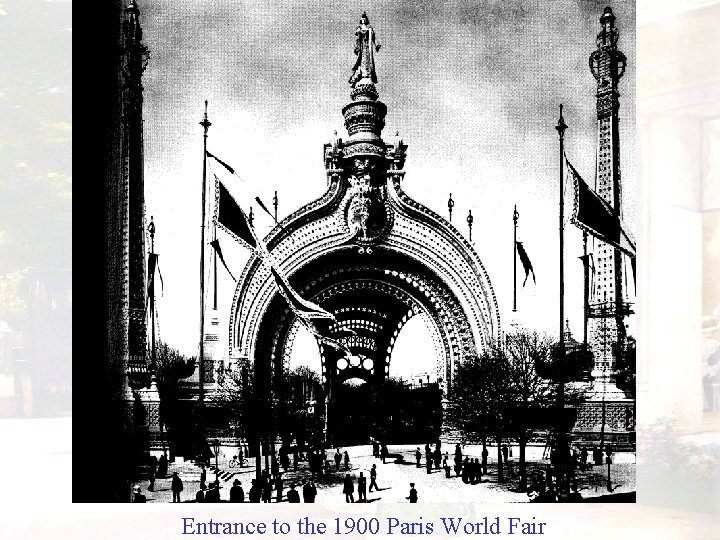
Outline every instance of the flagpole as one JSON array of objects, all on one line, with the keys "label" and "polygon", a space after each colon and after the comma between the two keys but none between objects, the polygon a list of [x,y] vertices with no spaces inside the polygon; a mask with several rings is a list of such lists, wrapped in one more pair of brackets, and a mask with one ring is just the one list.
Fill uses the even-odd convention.
[{"label": "flagpole", "polygon": [[[152,287],[150,294],[151,318],[152,329],[151,334],[151,376],[155,376],[157,368],[156,363],[156,344],[155,321],[155,296],[154,275],[155,267],[153,267],[153,275],[149,277]],[[148,229],[151,242],[151,255],[154,255],[154,243],[155,227],[153,217],[152,215]]]},{"label": "flagpole", "polygon": [[560,103],[560,116],[556,126],[559,136],[559,215],[559,329],[558,362],[559,371],[558,376],[557,398],[559,411],[558,416],[557,450],[556,463],[561,467],[556,476],[563,479],[562,486],[565,491],[564,481],[565,465],[569,457],[565,439],[564,396],[564,372],[565,354],[564,331],[564,203],[563,183],[564,179],[563,173],[564,169],[564,132],[567,127],[562,114],[563,107]]},{"label": "flagpole", "polygon": [[[199,395],[200,421],[203,422],[204,394],[204,292],[205,229],[207,166],[207,145],[208,129],[211,125],[207,115],[208,101],[205,99],[205,110],[203,120],[199,123],[204,129],[204,135],[202,189],[202,193],[201,197],[202,205],[201,240],[200,271],[200,328],[199,351]],[[204,457],[205,448],[203,448],[203,459]]]},{"label": "flagpole", "polygon": [[516,276],[517,258],[517,223],[519,216],[517,209],[515,204],[513,215],[514,228],[513,251],[513,287],[514,285],[513,294],[513,312],[517,312]]},{"label": "flagpole", "polygon": [[583,230],[583,251],[584,273],[584,325],[583,344],[587,346],[588,316],[589,314],[589,261],[587,247],[588,234],[586,230]]}]

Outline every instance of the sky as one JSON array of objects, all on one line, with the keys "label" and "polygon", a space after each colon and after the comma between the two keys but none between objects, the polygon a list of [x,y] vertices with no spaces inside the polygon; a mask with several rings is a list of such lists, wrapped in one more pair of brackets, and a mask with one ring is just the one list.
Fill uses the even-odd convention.
[{"label": "sky", "polygon": [[[341,110],[349,99],[354,31],[365,10],[382,46],[375,59],[380,99],[389,107],[383,137],[390,142],[397,130],[408,147],[403,188],[419,202],[446,217],[448,194],[455,200],[453,224],[467,236],[466,215],[473,210],[473,244],[488,273],[498,299],[503,327],[507,330],[512,314],[513,205],[519,211],[518,234],[533,264],[538,283],[521,287],[523,275],[518,276],[518,323],[556,336],[558,329],[558,252],[559,146],[556,126],[562,102],[566,124],[565,151],[577,170],[592,186],[594,182],[596,138],[595,80],[587,68],[604,6],[612,6],[620,33],[619,48],[628,56],[627,70],[620,83],[620,160],[624,187],[623,220],[635,230],[635,10],[633,1],[466,1],[268,2],[140,0],[141,22],[151,56],[144,77],[146,215],[156,224],[155,244],[164,281],[163,295],[158,298],[159,337],[188,355],[197,355],[199,336],[199,271],[202,164],[202,118],[205,99],[209,101],[208,149],[258,187],[260,197],[269,203],[277,189],[279,219],[322,195],[327,187],[321,149],[335,131],[346,139]],[[565,233],[566,315],[576,339],[582,337],[582,244],[580,232],[569,224]],[[219,312],[224,340],[235,284],[222,269],[218,272]],[[226,237],[222,247],[234,275],[240,274],[249,252]],[[273,222],[254,208],[258,233],[265,235]]]}]

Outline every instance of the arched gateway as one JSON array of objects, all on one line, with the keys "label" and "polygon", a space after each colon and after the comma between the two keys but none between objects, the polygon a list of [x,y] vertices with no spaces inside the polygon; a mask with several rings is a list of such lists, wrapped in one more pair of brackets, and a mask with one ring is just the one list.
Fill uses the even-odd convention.
[{"label": "arched gateway", "polygon": [[[449,222],[412,199],[402,189],[407,146],[399,139],[388,145],[380,138],[387,106],[378,100],[373,56],[376,46],[374,31],[364,16],[356,33],[357,61],[351,81],[351,101],[342,109],[349,138],[344,141],[337,137],[323,148],[328,188],[322,197],[296,211],[274,228],[265,239],[270,253],[289,277],[290,284],[303,296],[333,313],[338,321],[327,328],[330,335],[343,342],[356,355],[347,361],[339,351],[323,345],[321,351],[323,384],[331,393],[333,386],[353,377],[373,383],[388,377],[390,357],[399,332],[412,315],[421,315],[430,323],[435,351],[437,377],[444,394],[448,396],[457,363],[467,356],[476,354],[499,333],[499,311],[490,280],[476,251]],[[280,293],[267,265],[255,257],[248,262],[237,285],[229,324],[231,356],[236,362],[251,362],[269,376],[279,371],[287,360],[299,325]]]}]

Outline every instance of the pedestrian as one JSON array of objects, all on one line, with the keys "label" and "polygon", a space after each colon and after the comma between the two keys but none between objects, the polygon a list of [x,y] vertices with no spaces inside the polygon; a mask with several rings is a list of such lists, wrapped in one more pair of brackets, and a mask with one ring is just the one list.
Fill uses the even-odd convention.
[{"label": "pedestrian", "polygon": [[358,479],[358,502],[367,502],[366,489],[366,483],[367,479],[361,471]]},{"label": "pedestrian", "polygon": [[508,449],[507,445],[503,445],[501,449],[502,454],[504,463],[507,463],[508,461]]},{"label": "pedestrian", "polygon": [[206,484],[207,482],[207,472],[204,464],[201,464],[200,483],[202,484]]},{"label": "pedestrian", "polygon": [[469,462],[469,458],[466,456],[462,465],[462,480],[465,484],[469,483],[469,470],[470,466]]},{"label": "pedestrian", "polygon": [[157,477],[161,478],[165,478],[167,476],[168,462],[167,456],[164,452],[159,460],[158,464],[158,468]]},{"label": "pedestrian", "polygon": [[338,447],[334,456],[334,460],[336,465],[336,470],[339,471],[340,469],[340,464],[342,460],[342,455]]},{"label": "pedestrian", "polygon": [[474,464],[475,472],[475,482],[473,483],[480,483],[482,479],[482,477],[483,471],[480,463],[478,458],[475,458],[475,466]]},{"label": "pedestrian", "polygon": [[267,475],[262,486],[262,499],[264,503],[270,503],[272,494],[272,484],[270,479]]},{"label": "pedestrian", "polygon": [[347,473],[345,478],[344,483],[343,493],[345,494],[347,503],[354,503],[354,484],[352,479],[350,475]]},{"label": "pedestrian", "polygon": [[134,494],[133,503],[145,503],[148,501],[147,500],[146,496],[141,493],[141,489],[139,485],[136,485],[134,489]]},{"label": "pedestrian", "polygon": [[409,496],[405,498],[408,499],[410,503],[417,503],[418,499],[417,491],[414,486],[416,485],[414,483],[410,483],[410,489]]},{"label": "pedestrian", "polygon": [[419,447],[416,447],[415,455],[416,461],[416,468],[420,468],[421,467],[421,463],[420,463],[422,455],[420,450]]},{"label": "pedestrian", "polygon": [[378,442],[379,441],[373,440],[372,444],[373,448],[373,457],[378,458],[379,458],[379,451],[380,446]]},{"label": "pedestrian", "polygon": [[260,503],[262,496],[262,492],[261,488],[257,484],[257,480],[252,478],[251,483],[251,487],[248,494],[248,498],[250,503]]},{"label": "pedestrian", "polygon": [[349,455],[347,451],[345,451],[344,454],[344,461],[345,471],[350,470],[350,460]]},{"label": "pedestrian", "polygon": [[205,501],[205,493],[206,485],[203,483],[201,483],[195,497],[195,502],[200,503],[206,502]]},{"label": "pedestrian", "polygon": [[275,484],[276,494],[276,500],[278,503],[282,501],[283,493],[283,483],[282,474],[279,473],[276,478]]},{"label": "pedestrian", "polygon": [[219,482],[211,482],[209,487],[210,487],[205,497],[205,502],[210,503],[214,503],[221,502],[220,493],[220,489]]},{"label": "pedestrian", "polygon": [[290,483],[290,488],[287,494],[287,499],[289,503],[300,503],[300,497],[298,492],[295,488],[295,484],[294,483]]},{"label": "pedestrian", "polygon": [[155,472],[152,467],[151,467],[149,471],[149,482],[148,491],[153,492],[155,489]]},{"label": "pedestrian", "polygon": [[383,443],[381,447],[381,457],[384,465],[386,462],[386,457],[387,459],[389,453],[388,450],[387,446]]},{"label": "pedestrian", "polygon": [[242,487],[239,479],[235,479],[232,486],[230,490],[230,502],[243,503],[245,499],[244,491]]},{"label": "pedestrian", "polygon": [[443,459],[442,467],[445,470],[446,478],[450,478],[450,472],[451,468],[447,462],[448,457],[446,453]]},{"label": "pedestrian", "polygon": [[244,466],[244,454],[242,446],[239,449],[238,458],[239,464],[240,466]]},{"label": "pedestrian", "polygon": [[598,448],[597,446],[593,446],[592,451],[594,465],[601,465],[602,463],[602,453]]},{"label": "pedestrian", "polygon": [[588,452],[587,447],[582,447],[580,457],[581,463],[583,467],[587,464]]},{"label": "pedestrian", "polygon": [[290,465],[289,460],[289,455],[288,448],[284,446],[280,448],[280,461],[283,468],[285,472],[287,472],[289,468]]},{"label": "pedestrian", "polygon": [[317,490],[312,480],[308,482],[303,486],[303,501],[306,503],[314,503],[317,494]]},{"label": "pedestrian", "polygon": [[489,451],[488,453],[487,447],[483,446],[482,457],[482,474],[488,475],[487,474],[487,466]]},{"label": "pedestrian", "polygon": [[274,454],[272,457],[271,464],[271,468],[272,478],[276,478],[278,476],[279,472],[279,466],[278,461],[275,456]]},{"label": "pedestrian", "polygon": [[376,466],[377,465],[373,464],[370,471],[370,479],[369,492],[372,492],[373,488],[374,487],[376,491],[380,491],[380,490],[376,482],[377,473]]},{"label": "pedestrian", "polygon": [[173,495],[173,502],[181,502],[180,498],[180,494],[183,490],[183,483],[179,476],[178,476],[177,472],[173,472],[171,483],[171,488]]},{"label": "pedestrian", "polygon": [[440,469],[441,465],[441,451],[438,443],[434,452],[433,453],[433,457],[435,464],[435,469]]},{"label": "pedestrian", "polygon": [[432,469],[432,463],[433,459],[432,452],[431,452],[429,444],[426,444],[425,447],[426,469],[426,473],[431,475]]}]

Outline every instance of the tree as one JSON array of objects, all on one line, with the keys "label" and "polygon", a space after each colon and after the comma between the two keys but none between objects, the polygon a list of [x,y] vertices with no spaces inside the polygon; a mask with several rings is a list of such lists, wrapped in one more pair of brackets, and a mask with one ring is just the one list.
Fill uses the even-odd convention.
[{"label": "tree", "polygon": [[553,401],[551,380],[539,376],[536,366],[545,362],[551,353],[552,341],[547,337],[531,331],[520,331],[507,337],[508,380],[510,387],[508,394],[514,406],[510,415],[512,430],[518,440],[520,452],[519,460],[520,490],[524,491],[527,487],[526,462],[525,458],[527,442],[534,428],[547,421],[547,415],[543,414]]},{"label": "tree", "polygon": [[453,404],[449,412],[455,423],[467,433],[474,433],[482,438],[484,451],[487,438],[492,436],[496,438],[498,449],[498,481],[504,481],[501,449],[502,437],[506,433],[510,410],[508,405],[512,403],[510,392],[508,361],[504,348],[500,342],[493,340],[479,356],[470,356],[458,365],[452,391]]},{"label": "tree", "polygon": [[169,427],[169,432],[175,440],[170,447],[172,456],[177,449],[177,439],[181,433],[181,428],[184,424],[179,417],[178,404],[179,400],[178,389],[179,380],[191,376],[195,368],[195,359],[186,357],[181,353],[160,340],[156,345],[155,354],[156,360],[156,381],[160,397],[159,416],[161,439],[164,447],[164,438],[163,434],[165,427]]},{"label": "tree", "polygon": [[235,431],[235,435],[239,438],[244,438],[249,441],[257,439],[258,434],[257,420],[259,416],[266,416],[259,413],[257,405],[257,398],[254,391],[254,384],[255,374],[252,364],[243,364],[235,368],[225,369],[219,373],[215,405],[228,413]]}]

